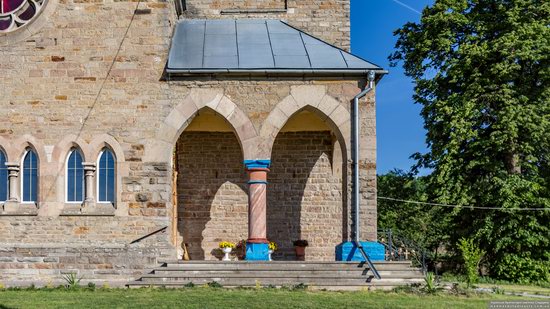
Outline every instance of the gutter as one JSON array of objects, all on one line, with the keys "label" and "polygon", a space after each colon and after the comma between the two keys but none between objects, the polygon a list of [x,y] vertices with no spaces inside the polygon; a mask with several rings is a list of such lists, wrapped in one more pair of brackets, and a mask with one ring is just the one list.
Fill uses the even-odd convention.
[{"label": "gutter", "polygon": [[360,188],[359,165],[359,133],[360,129],[359,116],[359,100],[365,96],[374,89],[374,83],[376,76],[376,72],[371,70],[367,75],[367,86],[353,98],[353,104],[352,109],[353,113],[352,130],[352,165],[353,169],[352,186],[352,192],[354,211],[354,223],[353,242],[364,258],[373,274],[376,279],[381,279],[381,277],[362,246],[360,238]]},{"label": "gutter", "polygon": [[176,69],[166,68],[166,73],[174,75],[184,75],[182,76],[198,74],[243,74],[266,75],[275,74],[302,75],[306,74],[307,75],[342,75],[362,77],[371,73],[371,72],[375,72],[380,75],[389,73],[388,71],[379,69],[320,69],[321,70],[313,69],[240,69]]}]

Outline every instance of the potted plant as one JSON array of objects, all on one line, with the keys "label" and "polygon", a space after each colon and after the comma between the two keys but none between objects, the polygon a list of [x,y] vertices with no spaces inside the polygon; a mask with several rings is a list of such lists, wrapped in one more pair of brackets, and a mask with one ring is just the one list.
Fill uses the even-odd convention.
[{"label": "potted plant", "polygon": [[239,260],[244,260],[246,256],[246,240],[240,240],[236,245],[235,252]]},{"label": "potted plant", "polygon": [[271,261],[272,261],[272,253],[277,250],[277,244],[275,242],[271,241],[268,245],[268,260]]},{"label": "potted plant", "polygon": [[229,261],[231,260],[229,256],[229,255],[234,247],[235,249],[235,244],[231,242],[223,241],[219,243],[219,247],[222,251],[224,253],[224,257],[221,259],[224,261]]},{"label": "potted plant", "polygon": [[303,261],[305,260],[305,248],[309,245],[307,240],[295,240],[293,243],[295,250],[296,255],[298,260]]}]

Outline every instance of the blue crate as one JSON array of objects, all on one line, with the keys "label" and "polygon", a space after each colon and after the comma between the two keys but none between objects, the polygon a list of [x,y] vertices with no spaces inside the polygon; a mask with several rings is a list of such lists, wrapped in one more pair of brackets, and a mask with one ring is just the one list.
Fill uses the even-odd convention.
[{"label": "blue crate", "polygon": [[[335,250],[336,254],[336,261],[365,261],[361,253],[356,246],[354,242],[344,242],[336,246]],[[366,241],[361,243],[366,253],[372,261],[385,261],[385,249],[383,245],[377,242]]]}]

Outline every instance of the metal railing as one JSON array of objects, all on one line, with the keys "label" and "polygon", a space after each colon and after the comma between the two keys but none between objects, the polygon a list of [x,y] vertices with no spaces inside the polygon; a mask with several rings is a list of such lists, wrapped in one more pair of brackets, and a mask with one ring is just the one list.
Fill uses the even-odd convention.
[{"label": "metal railing", "polygon": [[356,241],[354,241],[355,244],[358,249],[361,253],[371,271],[373,272],[373,274],[376,279],[381,279],[381,277],[379,273],[374,265],[366,253],[363,247],[360,242]]},{"label": "metal railing", "polygon": [[397,233],[391,229],[380,229],[378,232],[378,237],[379,241],[386,249],[385,259],[391,261],[410,261],[422,268],[422,272],[425,274],[427,270],[426,255],[426,249],[418,245],[413,241]]},{"label": "metal railing", "polygon": [[164,227],[159,229],[148,234],[130,242],[130,244],[133,244],[141,241],[158,233],[163,232],[169,227],[167,226]]}]

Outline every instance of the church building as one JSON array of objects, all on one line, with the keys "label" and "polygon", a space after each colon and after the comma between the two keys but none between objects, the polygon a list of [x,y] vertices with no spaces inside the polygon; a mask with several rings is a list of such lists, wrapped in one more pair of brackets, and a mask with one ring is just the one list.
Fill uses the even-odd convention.
[{"label": "church building", "polygon": [[[375,85],[387,72],[381,67],[350,53],[350,0],[0,0],[0,225],[0,284],[14,284],[58,282],[64,274],[76,272],[80,278],[124,284],[166,259],[221,260],[219,242],[246,243],[245,260],[266,260],[268,241],[278,245],[272,260],[289,261],[297,259],[293,244],[297,240],[307,240],[305,261],[337,261],[339,246],[353,240],[356,234],[364,241],[376,241],[376,144]],[[359,205],[358,216],[353,207]]]}]

